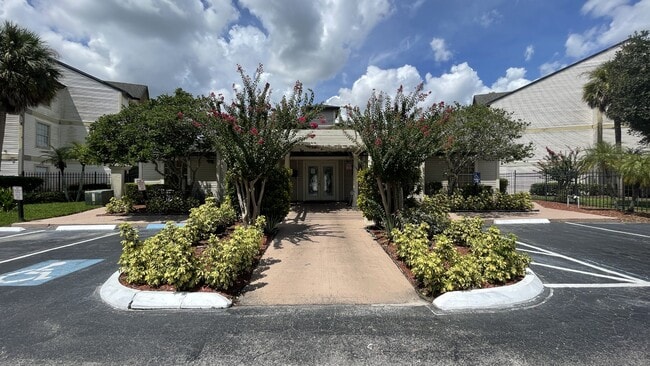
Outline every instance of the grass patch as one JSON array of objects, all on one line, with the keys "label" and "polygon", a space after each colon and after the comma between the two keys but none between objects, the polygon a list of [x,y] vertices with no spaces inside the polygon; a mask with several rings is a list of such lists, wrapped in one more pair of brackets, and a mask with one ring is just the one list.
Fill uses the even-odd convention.
[{"label": "grass patch", "polygon": [[[68,215],[101,207],[96,205],[86,205],[85,202],[59,202],[55,203],[50,203],[30,204],[24,205],[24,215],[26,221],[36,220]],[[8,212],[0,212],[0,226],[7,226],[17,222],[19,222],[17,210],[15,209]]]}]

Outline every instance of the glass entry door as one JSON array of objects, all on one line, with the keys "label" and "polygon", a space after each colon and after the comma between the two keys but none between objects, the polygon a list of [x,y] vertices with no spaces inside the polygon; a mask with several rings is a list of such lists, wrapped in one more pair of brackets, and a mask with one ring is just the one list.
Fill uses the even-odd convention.
[{"label": "glass entry door", "polygon": [[335,188],[334,184],[335,174],[334,164],[318,163],[307,163],[307,200],[335,200]]}]

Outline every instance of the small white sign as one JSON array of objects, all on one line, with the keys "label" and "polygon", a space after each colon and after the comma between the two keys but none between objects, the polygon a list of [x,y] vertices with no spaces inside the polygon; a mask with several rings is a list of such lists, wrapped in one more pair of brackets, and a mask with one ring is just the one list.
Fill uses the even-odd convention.
[{"label": "small white sign", "polygon": [[136,183],[139,191],[145,191],[146,189],[146,187],[144,179],[136,179]]},{"label": "small white sign", "polygon": [[23,187],[21,186],[13,186],[12,188],[13,192],[13,196],[14,200],[23,200]]}]

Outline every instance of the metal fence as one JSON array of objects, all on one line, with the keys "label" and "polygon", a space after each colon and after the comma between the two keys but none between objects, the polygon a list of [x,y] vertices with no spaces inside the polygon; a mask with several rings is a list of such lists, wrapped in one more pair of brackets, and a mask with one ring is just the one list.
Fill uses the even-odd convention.
[{"label": "metal fence", "polygon": [[500,178],[508,180],[508,193],[529,192],[535,200],[555,201],[584,207],[604,209],[633,210],[637,212],[650,212],[650,188],[644,188],[624,183],[620,176],[614,174],[598,173],[583,174],[568,182],[558,182],[541,173],[518,173],[514,171],[509,173],[501,173]]},{"label": "metal fence", "polygon": [[[68,187],[72,186],[74,188],[79,185],[82,175],[80,172],[65,172],[63,176],[58,172],[49,172],[45,173],[33,172],[26,172],[23,174],[27,177],[37,177],[43,179],[43,183],[34,191],[41,192],[49,192],[62,191],[65,183]],[[84,185],[94,185],[103,184],[110,185],[110,174],[103,172],[90,172],[88,173],[84,173],[83,180]]]}]

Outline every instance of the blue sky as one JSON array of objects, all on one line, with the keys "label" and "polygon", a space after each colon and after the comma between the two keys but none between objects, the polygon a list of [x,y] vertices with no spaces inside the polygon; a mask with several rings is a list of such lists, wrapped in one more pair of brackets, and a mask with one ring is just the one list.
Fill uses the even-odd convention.
[{"label": "blue sky", "polygon": [[317,100],[335,104],[364,104],[373,89],[392,93],[401,85],[408,89],[422,82],[434,101],[470,103],[473,94],[512,90],[621,41],[636,30],[650,29],[650,0],[477,0],[471,1],[399,0],[235,0],[137,0],[0,0],[0,19],[10,19],[36,32],[53,48],[57,50],[62,61],[102,79],[147,84],[153,96],[172,92],[177,86],[196,94],[206,94],[213,91],[231,95],[232,84],[238,82],[235,65],[240,64],[251,73],[259,63],[264,64],[264,78],[271,83],[276,99],[290,89],[297,78],[315,90]]}]

